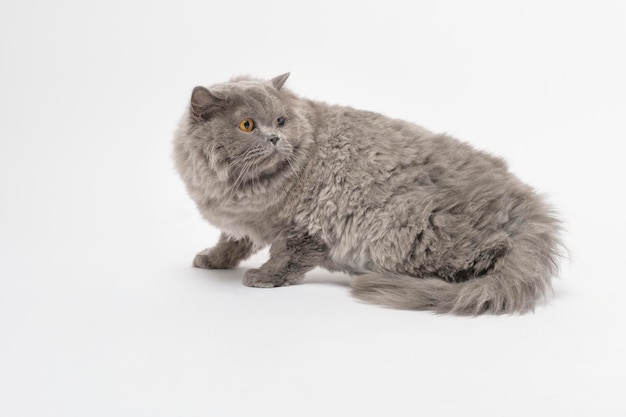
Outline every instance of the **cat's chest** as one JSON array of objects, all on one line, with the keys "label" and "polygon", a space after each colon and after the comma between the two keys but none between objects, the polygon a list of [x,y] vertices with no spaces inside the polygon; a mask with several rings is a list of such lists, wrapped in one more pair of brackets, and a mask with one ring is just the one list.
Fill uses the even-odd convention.
[{"label": "cat's chest", "polygon": [[229,235],[238,238],[247,237],[260,246],[268,245],[276,235],[282,226],[280,221],[276,216],[272,214],[272,209],[254,210],[250,210],[250,207],[243,204],[235,205],[217,207],[201,210],[205,219]]}]

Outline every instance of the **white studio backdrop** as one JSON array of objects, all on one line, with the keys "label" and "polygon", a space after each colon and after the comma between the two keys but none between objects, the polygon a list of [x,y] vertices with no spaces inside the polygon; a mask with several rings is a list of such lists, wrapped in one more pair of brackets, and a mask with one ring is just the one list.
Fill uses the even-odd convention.
[{"label": "white studio backdrop", "polygon": [[[626,384],[626,337],[624,329],[626,277],[623,266],[624,149],[626,4],[620,1],[336,2],[187,2],[55,1],[0,2],[0,416],[292,416],[345,415],[624,416],[626,408],[621,392]],[[546,194],[565,219],[568,253],[553,298],[526,316],[462,318],[392,310],[357,303],[349,297],[349,277],[315,269],[303,285],[269,290],[242,287],[243,270],[263,263],[265,254],[259,254],[234,271],[207,271],[190,268],[194,253],[216,242],[219,232],[200,218],[176,174],[170,157],[172,134],[194,86],[221,82],[241,73],[269,78],[290,70],[289,88],[306,97],[376,111],[450,134],[507,159],[513,172]]]}]

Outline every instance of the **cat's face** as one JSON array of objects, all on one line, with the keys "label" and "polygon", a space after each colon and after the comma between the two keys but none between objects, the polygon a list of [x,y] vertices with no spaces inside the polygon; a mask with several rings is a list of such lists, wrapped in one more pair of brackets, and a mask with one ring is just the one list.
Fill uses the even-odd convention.
[{"label": "cat's face", "polygon": [[[196,87],[192,94],[185,138],[177,138],[177,158],[185,157],[197,169],[207,168],[234,188],[244,187],[279,177],[297,174],[297,169],[301,162],[298,154],[308,132],[308,125],[293,104],[297,99],[290,93],[281,89],[289,74],[285,74],[270,81],[238,80],[223,84],[219,84],[209,88]],[[200,172],[195,175],[211,175]]]}]

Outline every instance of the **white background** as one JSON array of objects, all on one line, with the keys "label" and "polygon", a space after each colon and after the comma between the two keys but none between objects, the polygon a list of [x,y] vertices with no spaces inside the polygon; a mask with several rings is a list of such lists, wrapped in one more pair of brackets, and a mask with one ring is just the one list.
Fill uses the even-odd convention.
[{"label": "white background", "polygon": [[[0,12],[0,416],[16,416],[461,416],[624,416],[626,376],[624,228],[624,160],[626,4],[622,1],[418,2],[255,2],[64,1],[1,1]],[[258,255],[233,271],[215,272],[190,268],[194,253],[216,242],[218,231],[201,220],[176,174],[170,157],[172,133],[194,86],[224,81],[237,73],[271,77],[291,70],[288,86],[303,96],[380,112],[449,133],[509,160],[512,171],[547,195],[565,219],[569,252],[551,300],[526,316],[463,318],[385,309],[356,302],[349,296],[349,277],[315,270],[301,286],[266,290],[242,287],[244,268],[261,265],[266,254]]]}]

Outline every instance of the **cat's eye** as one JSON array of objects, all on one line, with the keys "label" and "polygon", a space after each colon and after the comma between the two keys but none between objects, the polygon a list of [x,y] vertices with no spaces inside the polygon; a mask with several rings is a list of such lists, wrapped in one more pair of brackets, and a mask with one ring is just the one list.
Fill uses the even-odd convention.
[{"label": "cat's eye", "polygon": [[279,127],[283,127],[285,123],[285,121],[284,117],[279,117],[277,120],[277,126]]},{"label": "cat's eye", "polygon": [[251,118],[247,118],[242,120],[239,124],[239,126],[240,130],[247,133],[252,131],[254,128],[254,122]]}]

